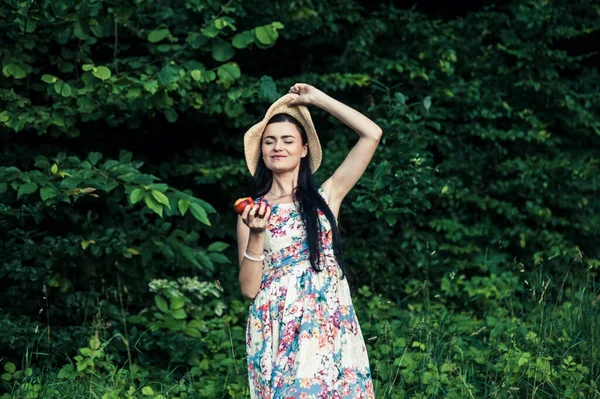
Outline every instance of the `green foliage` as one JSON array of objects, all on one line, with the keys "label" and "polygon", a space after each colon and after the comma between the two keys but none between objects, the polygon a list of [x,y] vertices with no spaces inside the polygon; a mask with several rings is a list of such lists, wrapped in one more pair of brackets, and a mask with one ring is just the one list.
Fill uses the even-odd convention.
[{"label": "green foliage", "polygon": [[[367,345],[378,398],[439,397],[461,398],[468,397],[485,398],[535,395],[541,398],[582,398],[600,395],[598,373],[600,355],[597,334],[600,312],[598,292],[590,293],[579,279],[567,276],[561,281],[565,296],[555,302],[548,301],[549,282],[540,281],[541,274],[509,272],[502,276],[489,275],[471,283],[450,274],[439,287],[428,281],[411,280],[406,284],[414,289],[413,295],[397,304],[364,286],[359,289],[355,301]],[[186,357],[167,373],[133,364],[118,364],[118,344],[128,342],[120,333],[104,340],[97,330],[67,363],[52,371],[33,365],[29,354],[22,368],[11,362],[4,363],[3,385],[8,393],[4,397],[58,398],[87,394],[108,398],[137,398],[248,397],[244,352],[245,336],[242,326],[246,318],[247,304],[234,300],[223,306],[224,314],[208,308],[197,321],[203,325],[200,335],[177,341]],[[203,307],[190,308],[190,303],[204,303],[207,295],[222,304],[218,286],[191,280],[173,281],[158,281],[151,282],[151,290],[156,293],[154,315],[172,315],[184,308],[189,315]],[[485,313],[477,316],[468,308],[450,310],[454,295],[470,296],[473,304],[478,302],[478,292],[493,291],[504,284],[509,284],[500,296],[484,295],[489,301],[475,305],[484,307]],[[141,350],[145,343],[155,340],[157,336],[147,335],[137,341],[132,349]]]},{"label": "green foliage", "polygon": [[[358,307],[365,310],[360,315],[362,329],[367,341],[374,377],[381,382],[375,396],[389,398],[422,397],[498,397],[525,396],[582,398],[599,396],[598,351],[591,330],[598,327],[599,305],[596,293],[588,294],[584,285],[566,276],[562,283],[568,294],[563,300],[553,303],[548,301],[549,281],[538,281],[540,274],[506,273],[502,276],[490,275],[471,283],[449,275],[439,288],[427,281],[413,280],[406,284],[415,288],[412,296],[401,306],[375,294],[366,285],[359,290]],[[448,307],[455,293],[469,298],[469,306],[450,311]],[[469,307],[474,305],[486,309],[482,314],[473,313]],[[506,284],[500,296],[486,294]],[[479,292],[489,300],[484,303],[477,298]],[[478,287],[477,293],[473,293],[473,286]]]},{"label": "green foliage", "polygon": [[[248,194],[242,140],[243,131],[257,121],[267,106],[295,82],[308,82],[366,114],[383,127],[384,137],[364,177],[344,201],[339,218],[352,287],[360,287],[356,307],[367,340],[379,397],[580,397],[598,395],[597,281],[600,264],[599,198],[600,92],[596,55],[589,50],[600,25],[598,7],[588,2],[494,2],[461,18],[439,18],[392,4],[348,1],[274,2],[266,8],[239,1],[124,2],[60,0],[1,4],[0,157],[0,309],[3,389],[17,397],[99,396],[104,398],[165,397],[247,397],[244,331],[247,307],[237,288],[234,199]],[[335,171],[355,142],[356,135],[317,108],[312,113],[324,150],[324,162],[316,177],[321,182]]]}]

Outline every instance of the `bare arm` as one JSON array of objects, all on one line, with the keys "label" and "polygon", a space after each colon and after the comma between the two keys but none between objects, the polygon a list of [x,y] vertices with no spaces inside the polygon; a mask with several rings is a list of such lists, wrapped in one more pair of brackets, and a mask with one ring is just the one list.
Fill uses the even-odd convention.
[{"label": "bare arm", "polygon": [[[238,254],[240,268],[238,278],[242,294],[246,297],[252,299],[258,294],[262,278],[262,270],[263,262],[257,262],[244,257],[244,250],[252,257],[258,258],[263,254],[266,223],[271,213],[271,208],[267,207],[262,203],[260,209],[256,206],[251,209],[248,205],[240,217],[238,217],[237,228]],[[257,211],[258,215],[254,216]]]},{"label": "bare arm", "polygon": [[329,200],[330,208],[338,210],[341,202],[358,181],[366,169],[380,141],[382,134],[382,129],[367,117],[354,109],[336,100],[319,90],[309,85],[299,83],[293,86],[289,91],[300,95],[293,103],[298,104],[312,104],[326,111],[355,131],[358,135],[359,139],[340,166],[336,170],[333,175],[321,185]]}]

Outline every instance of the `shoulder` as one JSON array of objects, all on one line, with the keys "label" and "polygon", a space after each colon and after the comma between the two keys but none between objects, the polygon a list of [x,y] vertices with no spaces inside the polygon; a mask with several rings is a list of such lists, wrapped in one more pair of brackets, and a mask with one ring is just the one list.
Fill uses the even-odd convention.
[{"label": "shoulder", "polygon": [[331,178],[322,183],[318,190],[325,199],[328,203],[328,205],[331,198],[332,190],[332,180]]},{"label": "shoulder", "polygon": [[318,189],[319,192],[331,210],[337,221],[338,217],[341,205],[341,202],[336,201],[336,199],[331,197],[331,179],[326,180]]}]

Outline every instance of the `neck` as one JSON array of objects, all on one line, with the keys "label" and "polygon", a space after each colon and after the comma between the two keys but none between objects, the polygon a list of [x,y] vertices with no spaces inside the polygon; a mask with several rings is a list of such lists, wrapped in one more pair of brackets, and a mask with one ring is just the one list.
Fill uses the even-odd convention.
[{"label": "neck", "polygon": [[295,171],[273,174],[273,180],[270,191],[274,196],[281,196],[286,195],[293,194],[297,186],[298,180],[298,170]]}]

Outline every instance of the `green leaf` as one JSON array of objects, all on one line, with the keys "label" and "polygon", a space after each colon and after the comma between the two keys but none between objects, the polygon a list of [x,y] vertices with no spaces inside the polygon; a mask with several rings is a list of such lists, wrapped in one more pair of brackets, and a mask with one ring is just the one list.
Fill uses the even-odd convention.
[{"label": "green leaf", "polygon": [[89,37],[89,26],[87,22],[88,21],[77,21],[74,25],[74,27],[73,32],[76,37],[81,40],[87,40]]},{"label": "green leaf", "polygon": [[202,72],[199,70],[192,70],[191,73],[192,78],[196,81],[200,81],[202,76]]},{"label": "green leaf", "polygon": [[207,249],[208,251],[217,252],[221,252],[230,246],[229,244],[222,242],[213,242]]},{"label": "green leaf", "polygon": [[216,213],[216,211],[213,206],[209,203],[201,199],[196,199],[197,202],[209,213]]},{"label": "green leaf", "polygon": [[12,375],[8,373],[3,373],[0,377],[2,380],[7,381],[7,382],[12,380]]},{"label": "green leaf", "polygon": [[276,89],[276,84],[270,76],[262,76],[259,84],[258,93],[259,98],[265,100],[269,102],[273,102],[280,97]]},{"label": "green leaf", "polygon": [[198,251],[196,255],[204,267],[210,270],[214,270],[214,264],[211,259],[206,252],[202,251]]},{"label": "green leaf", "polygon": [[8,187],[7,183],[3,182],[1,182],[0,185],[0,194],[2,194],[6,193],[6,192],[8,188]]},{"label": "green leaf", "polygon": [[149,396],[154,395],[154,392],[152,388],[147,386],[146,386],[142,388],[142,394],[146,396]]},{"label": "green leaf", "polygon": [[161,217],[163,216],[163,206],[154,201],[150,196],[146,195],[144,197],[145,202],[147,206]]},{"label": "green leaf", "polygon": [[250,31],[246,31],[237,34],[233,37],[232,42],[233,47],[240,49],[246,48],[246,47],[254,42],[254,36],[252,32]]},{"label": "green leaf", "polygon": [[268,46],[274,44],[279,34],[272,26],[268,25],[267,26],[263,26],[255,28],[255,36],[258,41],[262,44]]},{"label": "green leaf", "polygon": [[223,62],[227,61],[232,58],[235,53],[234,49],[229,42],[218,41],[213,44],[212,51],[212,56],[216,61]]},{"label": "green leaf", "polygon": [[229,258],[221,253],[213,252],[208,255],[211,260],[215,263],[224,264],[230,264],[231,262]]},{"label": "green leaf", "polygon": [[72,373],[76,373],[72,364],[67,364],[61,368],[58,374],[58,378],[65,379],[70,378],[72,377]]},{"label": "green leaf", "polygon": [[154,198],[160,203],[166,206],[170,209],[170,205],[168,197],[160,191],[152,190],[151,193]]},{"label": "green leaf", "polygon": [[210,23],[206,28],[202,30],[202,34],[205,36],[212,38],[216,37],[221,31],[216,27],[214,23]]},{"label": "green leaf", "polygon": [[100,66],[93,68],[92,74],[96,77],[104,81],[105,80],[109,79],[111,76],[111,70],[105,66]]},{"label": "green leaf", "polygon": [[189,207],[190,203],[190,201],[186,199],[180,199],[178,202],[178,208],[182,216],[184,216],[186,213]]},{"label": "green leaf", "polygon": [[42,81],[46,83],[53,84],[59,79],[55,76],[47,74],[44,74],[42,77]]},{"label": "green leaf", "polygon": [[16,370],[16,366],[15,364],[11,362],[7,362],[4,367],[5,370],[11,374],[14,374]]},{"label": "green leaf", "polygon": [[189,322],[188,322],[186,327],[191,328],[198,329],[202,329],[206,328],[206,321],[201,319],[194,319]]},{"label": "green leaf", "polygon": [[209,226],[211,225],[209,220],[208,219],[206,210],[203,207],[196,203],[191,203],[190,206],[190,211],[195,218],[202,223],[207,225]]},{"label": "green leaf", "polygon": [[130,200],[132,204],[136,204],[138,202],[142,199],[144,193],[142,189],[137,188],[133,190],[130,195]]},{"label": "green leaf", "polygon": [[214,80],[215,80],[216,76],[215,72],[209,70],[205,72],[203,76],[203,81],[206,82],[210,82]]},{"label": "green leaf", "polygon": [[183,329],[182,332],[187,335],[195,338],[199,338],[203,336],[202,335],[201,332],[196,329],[187,327]]},{"label": "green leaf", "polygon": [[233,101],[234,101],[240,98],[243,93],[243,89],[241,88],[237,88],[227,92],[227,97]]},{"label": "green leaf", "polygon": [[154,183],[147,186],[147,189],[161,191],[159,192],[164,192],[168,190],[169,188],[169,186],[167,184],[163,183]]},{"label": "green leaf", "polygon": [[397,215],[389,213],[384,216],[386,221],[390,226],[394,226],[396,224],[397,220]]},{"label": "green leaf", "polygon": [[42,201],[46,201],[48,199],[56,197],[57,194],[56,193],[54,189],[50,187],[45,187],[40,190],[40,194]]},{"label": "green leaf", "polygon": [[171,314],[172,317],[179,320],[185,319],[187,318],[187,314],[184,309],[180,309],[173,311]]},{"label": "green leaf", "polygon": [[71,92],[71,88],[69,84],[61,80],[58,80],[54,85],[54,89],[56,93],[65,97],[66,97],[70,96]]},{"label": "green leaf", "polygon": [[164,111],[164,113],[165,117],[169,123],[174,123],[177,121],[178,117],[178,115],[175,109],[171,108],[170,108]]},{"label": "green leaf", "polygon": [[172,310],[177,310],[183,308],[185,304],[185,301],[182,299],[178,297],[175,297],[171,299],[171,303],[170,308]]},{"label": "green leaf", "polygon": [[90,163],[94,166],[102,159],[103,155],[102,153],[98,152],[91,152],[88,156],[87,158]]},{"label": "green leaf", "polygon": [[28,33],[33,33],[35,30],[37,26],[37,22],[35,19],[29,18],[28,18],[26,23],[26,27],[25,32]]},{"label": "green leaf", "polygon": [[75,176],[77,177],[67,177],[61,182],[61,186],[67,189],[74,189],[78,187],[82,182],[82,178],[79,176]]},{"label": "green leaf", "polygon": [[72,93],[72,92],[71,88],[69,84],[65,82],[63,86],[62,85],[62,90],[60,94],[65,97],[70,97]]},{"label": "green leaf", "polygon": [[18,198],[23,197],[21,196],[31,194],[38,190],[38,184],[36,183],[25,183],[19,187],[17,197]]},{"label": "green leaf", "polygon": [[158,83],[162,85],[168,85],[177,82],[178,78],[178,70],[170,65],[166,65],[160,72],[158,76]]},{"label": "green leaf", "polygon": [[394,95],[395,98],[400,104],[405,105],[406,101],[406,100],[405,96],[401,93],[400,92],[396,92]]},{"label": "green leaf", "polygon": [[27,75],[25,71],[19,66],[15,64],[11,63],[5,66],[2,70],[3,74],[8,77],[11,76],[15,78],[16,79],[21,79],[25,77]]},{"label": "green leaf", "polygon": [[90,71],[94,69],[94,65],[92,64],[83,64],[82,66],[82,70],[88,72],[86,71]]},{"label": "green leaf", "polygon": [[428,96],[423,100],[423,105],[427,111],[430,109],[432,103],[431,98],[432,97]]},{"label": "green leaf", "polygon": [[147,37],[147,40],[152,43],[156,43],[161,41],[170,36],[170,31],[167,29],[163,28],[161,29],[157,29],[150,32]]},{"label": "green leaf", "polygon": [[233,81],[241,76],[241,73],[238,65],[234,63],[229,63],[222,65],[218,68],[217,73],[221,81],[225,82],[229,82]]},{"label": "green leaf", "polygon": [[222,18],[219,18],[214,21],[215,26],[219,29],[224,29],[228,24],[226,20]]},{"label": "green leaf", "polygon": [[158,295],[155,296],[155,301],[156,305],[160,311],[164,313],[168,313],[169,311],[168,303],[167,302],[162,296]]},{"label": "green leaf", "polygon": [[144,89],[152,94],[155,94],[158,89],[158,84],[157,80],[147,80],[142,83]]},{"label": "green leaf", "polygon": [[525,352],[521,354],[521,356],[517,362],[518,366],[521,366],[528,363],[529,362],[531,358],[531,354],[529,352]]}]

